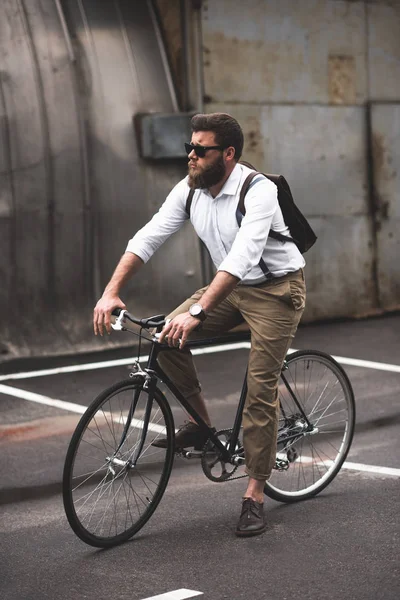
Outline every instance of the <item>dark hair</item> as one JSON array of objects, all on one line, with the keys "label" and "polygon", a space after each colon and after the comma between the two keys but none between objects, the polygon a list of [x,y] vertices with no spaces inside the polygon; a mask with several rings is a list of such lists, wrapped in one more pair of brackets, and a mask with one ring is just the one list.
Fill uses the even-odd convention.
[{"label": "dark hair", "polygon": [[232,146],[235,150],[235,160],[238,162],[242,154],[244,141],[243,132],[238,122],[231,115],[224,113],[212,113],[208,114],[197,114],[192,117],[191,122],[191,127],[193,132],[204,131],[210,131],[214,132],[216,145],[219,145],[225,148]]}]

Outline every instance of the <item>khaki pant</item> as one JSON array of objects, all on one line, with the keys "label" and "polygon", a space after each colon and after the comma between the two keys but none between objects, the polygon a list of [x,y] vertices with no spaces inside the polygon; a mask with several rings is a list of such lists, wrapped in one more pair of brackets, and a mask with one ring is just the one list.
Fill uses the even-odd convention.
[{"label": "khaki pant", "polygon": [[[295,333],[305,306],[305,285],[303,269],[255,286],[238,285],[208,316],[203,325],[201,332],[192,332],[190,339],[205,337],[228,331],[245,320],[251,330],[251,346],[248,369],[248,391],[243,416],[243,438],[247,475],[259,480],[268,480],[275,462],[278,417],[279,407],[277,387],[282,365]],[[190,400],[190,396],[200,392],[200,386],[190,350],[162,352],[159,357],[160,365],[185,397]],[[199,290],[169,315],[168,319],[187,311],[190,305],[199,300],[207,288]]]}]

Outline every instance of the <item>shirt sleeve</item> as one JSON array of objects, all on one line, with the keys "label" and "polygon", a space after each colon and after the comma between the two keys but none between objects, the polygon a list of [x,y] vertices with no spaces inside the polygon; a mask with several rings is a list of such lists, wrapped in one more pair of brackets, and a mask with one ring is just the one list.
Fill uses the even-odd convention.
[{"label": "shirt sleeve", "polygon": [[273,217],[278,207],[277,186],[271,181],[265,178],[258,179],[251,185],[245,197],[245,207],[246,211],[237,234],[230,250],[226,257],[219,266],[218,270],[228,272],[242,280],[254,267],[258,265],[266,245]]},{"label": "shirt sleeve", "polygon": [[189,192],[189,188],[187,184],[187,177],[174,187],[158,211],[147,224],[143,227],[129,240],[126,251],[134,253],[146,263],[161,245],[174,233],[179,230],[188,218],[185,207],[186,202],[186,198]]}]

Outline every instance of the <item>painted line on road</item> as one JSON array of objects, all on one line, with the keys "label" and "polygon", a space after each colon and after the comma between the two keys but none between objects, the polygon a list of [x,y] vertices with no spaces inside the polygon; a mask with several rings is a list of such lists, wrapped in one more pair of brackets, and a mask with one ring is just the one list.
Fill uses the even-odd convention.
[{"label": "painted line on road", "polygon": [[346,461],[343,465],[342,468],[346,469],[353,470],[368,472],[372,472],[377,474],[381,474],[393,476],[400,477],[400,469],[393,468],[368,465],[360,464]]},{"label": "painted line on road", "polygon": [[87,407],[82,405],[52,398],[17,388],[0,384],[0,393],[12,396],[33,402],[76,413],[82,414],[86,411]]},{"label": "painted line on road", "polygon": [[[0,393],[6,394],[26,400],[75,413],[82,414],[86,411],[87,407],[82,405],[47,397],[39,394],[0,384]],[[165,427],[150,422],[148,426],[149,430],[165,435],[166,432]],[[143,428],[143,421],[136,419],[132,419],[132,427],[135,427],[139,429]],[[115,421],[121,423],[121,417],[115,418],[111,415],[108,416]],[[104,413],[105,416],[110,413]]]},{"label": "painted line on road", "polygon": [[[135,358],[131,358],[119,359],[89,363],[78,365],[70,365],[63,367],[16,373],[0,376],[0,381],[23,379],[83,371],[130,365],[134,362]],[[332,356],[340,364],[391,372],[400,373],[400,365],[391,364],[337,356]],[[192,355],[202,355],[234,350],[246,349],[250,349],[250,342],[239,342],[235,343],[194,349],[192,351]],[[146,362],[150,356],[145,355],[140,358],[140,362]],[[290,349],[289,353],[295,352],[295,349]]]},{"label": "painted line on road", "polygon": [[389,364],[377,362],[358,359],[355,359],[337,356],[333,356],[334,359],[341,364],[346,365],[367,368],[375,370],[394,372],[400,373],[400,365]]},{"label": "painted line on road", "polygon": [[[132,365],[135,360],[134,356],[129,358],[81,364],[82,365],[71,365],[63,367],[16,373],[0,376],[0,381],[12,380],[54,375],[63,373],[67,373],[107,368],[121,366]],[[240,343],[225,344],[217,346],[193,349],[192,352],[193,355],[199,355],[215,353],[232,350],[245,349],[250,349],[250,342],[238,342]],[[146,362],[150,355],[145,355],[140,357],[140,362]]]},{"label": "painted line on road", "polygon": [[[84,413],[87,407],[74,403],[55,399],[31,392],[2,384],[0,384],[0,393],[20,398],[26,400],[46,405],[68,411],[81,414]],[[400,477],[400,469],[355,463],[346,461],[343,465],[342,468],[393,476]],[[156,431],[164,434],[164,429],[160,426],[154,425]],[[140,427],[141,421],[137,421],[136,426]],[[301,460],[313,460],[305,457]]]},{"label": "painted line on road", "polygon": [[187,600],[195,597],[204,596],[203,592],[196,591],[187,589],[179,589],[159,595],[146,598],[145,600]]},{"label": "painted line on road", "polygon": [[[400,469],[396,468],[376,466],[374,465],[368,465],[346,461],[345,461],[341,468],[344,469],[354,470],[373,473],[393,476],[400,477]],[[299,463],[309,464],[313,463],[326,468],[333,465],[334,461],[330,460],[320,461],[315,461],[315,458],[308,456],[303,456],[294,462]],[[282,459],[286,458],[284,454],[278,453],[278,457]]]}]

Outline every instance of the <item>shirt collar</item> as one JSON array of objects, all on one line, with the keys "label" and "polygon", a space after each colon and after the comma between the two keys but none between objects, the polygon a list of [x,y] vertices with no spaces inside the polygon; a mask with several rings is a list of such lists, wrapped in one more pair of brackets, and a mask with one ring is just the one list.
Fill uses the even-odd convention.
[{"label": "shirt collar", "polygon": [[217,198],[223,195],[231,195],[233,196],[237,194],[238,188],[241,180],[242,172],[242,167],[237,163],[234,168],[232,172],[219,193],[216,197]]}]

